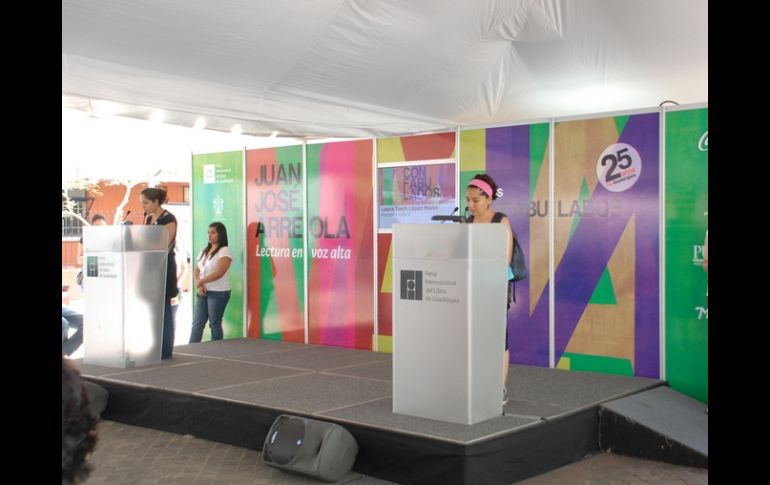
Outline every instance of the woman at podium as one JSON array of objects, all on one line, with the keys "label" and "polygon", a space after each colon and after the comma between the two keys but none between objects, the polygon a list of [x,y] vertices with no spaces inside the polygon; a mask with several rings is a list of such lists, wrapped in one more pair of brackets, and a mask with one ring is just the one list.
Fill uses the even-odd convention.
[{"label": "woman at podium", "polygon": [[[513,245],[513,234],[511,230],[509,220],[504,213],[494,211],[491,207],[492,201],[497,198],[498,186],[488,174],[476,174],[466,187],[466,204],[471,214],[467,220],[468,223],[503,223],[508,233],[508,249],[509,259],[512,253]],[[506,384],[508,375],[510,354],[509,350],[507,326],[506,330],[503,375],[503,405],[508,402]],[[510,309],[511,301],[511,292],[509,287],[507,302],[507,309]],[[508,264],[510,272],[510,258]]]},{"label": "woman at podium", "polygon": [[141,191],[140,196],[142,207],[145,213],[144,225],[165,225],[169,233],[169,241],[167,263],[163,329],[162,334],[162,345],[161,358],[166,359],[172,356],[174,340],[175,323],[171,305],[171,300],[178,295],[176,262],[175,257],[175,239],[177,228],[177,221],[174,215],[160,206],[166,201],[166,191],[161,189],[148,187]]}]

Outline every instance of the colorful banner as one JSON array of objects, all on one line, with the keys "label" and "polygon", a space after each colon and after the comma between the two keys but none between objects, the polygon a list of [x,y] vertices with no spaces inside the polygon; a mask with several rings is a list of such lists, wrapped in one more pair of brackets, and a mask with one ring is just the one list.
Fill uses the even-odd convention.
[{"label": "colorful banner", "polygon": [[[414,162],[450,159],[454,162],[455,156],[456,135],[454,131],[442,133],[377,139],[377,163],[402,162]],[[377,263],[378,283],[378,350],[382,352],[392,352],[392,238],[390,233],[379,233],[378,238],[378,259]],[[445,176],[442,188],[448,187],[450,182],[456,197],[456,191],[454,187],[454,172],[450,178]],[[443,213],[448,215],[460,201],[454,200],[448,211]],[[387,227],[380,222],[380,229]],[[380,182],[382,185],[382,174],[380,174]]]},{"label": "colorful banner", "polygon": [[392,233],[379,233],[377,241],[378,247],[377,252],[378,294],[378,351],[392,353],[392,312],[393,308],[392,289]]},{"label": "colorful banner", "polygon": [[455,161],[449,159],[448,163],[378,168],[379,229],[391,229],[393,223],[431,223],[431,217],[438,214],[449,215],[455,209]]},{"label": "colorful banner", "polygon": [[246,154],[247,253],[248,275],[247,336],[253,337],[300,342],[304,342],[304,262],[303,245],[304,237],[303,214],[305,206],[303,196],[302,171],[303,145],[286,147],[248,150]]},{"label": "colorful banner", "polygon": [[708,403],[708,276],[703,267],[703,246],[708,223],[708,108],[666,112],[666,139],[666,211],[666,378],[672,388]]},{"label": "colorful banner", "polygon": [[[228,241],[233,257],[230,269],[231,297],[226,307],[222,325],[225,339],[244,337],[243,312],[243,199],[243,151],[210,154],[194,155],[192,160],[193,208],[193,233],[192,264],[196,264],[197,258],[201,251],[208,243],[208,226],[215,221],[223,223],[227,229]],[[207,323],[202,340],[210,340],[210,330]],[[192,291],[196,300],[196,292]]]},{"label": "colorful banner", "polygon": [[548,263],[548,192],[549,174],[548,157],[549,129],[546,123],[541,124],[462,131],[460,135],[460,207],[463,212],[465,208],[465,188],[474,175],[486,172],[498,185],[498,197],[492,204],[492,208],[507,215],[512,229],[522,248],[529,273],[529,277],[515,284],[516,302],[512,303],[507,322],[510,353],[510,361],[514,363],[545,366],[549,366],[548,287],[549,268]]},{"label": "colorful banner", "polygon": [[[559,368],[659,378],[659,113],[650,113],[608,118],[559,122],[555,126],[555,358]],[[536,314],[549,311],[544,305],[534,310]]]},{"label": "colorful banner", "polygon": [[372,350],[374,333],[374,306],[373,169],[373,139],[312,145],[307,145],[307,211],[308,225],[306,229],[310,256],[308,284],[309,343],[331,345]]}]

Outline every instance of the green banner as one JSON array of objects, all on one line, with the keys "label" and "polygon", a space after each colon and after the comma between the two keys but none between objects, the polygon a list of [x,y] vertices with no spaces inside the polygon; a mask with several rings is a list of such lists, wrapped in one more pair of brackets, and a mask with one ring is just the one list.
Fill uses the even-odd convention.
[{"label": "green banner", "polygon": [[703,247],[708,225],[708,108],[666,112],[666,205],[665,209],[666,231],[666,378],[672,388],[708,403],[708,278],[703,266]]},{"label": "green banner", "polygon": [[[193,233],[192,264],[196,264],[198,256],[203,248],[208,244],[207,233],[209,224],[217,221],[223,223],[227,230],[229,246],[234,258],[230,268],[231,297],[226,307],[222,324],[224,339],[244,337],[243,308],[243,284],[244,238],[243,231],[244,211],[243,151],[221,153],[193,155],[192,170],[193,198]],[[210,341],[210,330],[207,323],[202,341]],[[192,293],[197,300],[194,289]]]}]

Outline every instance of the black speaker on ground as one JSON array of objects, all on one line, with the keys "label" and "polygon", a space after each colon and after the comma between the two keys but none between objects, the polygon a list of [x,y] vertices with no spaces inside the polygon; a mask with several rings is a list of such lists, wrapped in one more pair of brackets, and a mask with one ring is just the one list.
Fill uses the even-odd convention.
[{"label": "black speaker on ground", "polygon": [[270,466],[307,475],[327,481],[337,481],[352,468],[359,448],[352,434],[337,424],[305,418],[296,417],[283,414],[276,419],[268,432],[262,451],[262,461]]}]

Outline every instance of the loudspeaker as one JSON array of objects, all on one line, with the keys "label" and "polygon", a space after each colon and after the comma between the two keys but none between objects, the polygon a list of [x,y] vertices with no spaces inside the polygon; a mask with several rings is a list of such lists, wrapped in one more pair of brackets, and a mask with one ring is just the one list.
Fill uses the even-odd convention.
[{"label": "loudspeaker", "polygon": [[266,464],[277,468],[295,472],[328,481],[336,481],[352,469],[359,447],[352,435],[342,427],[337,424],[305,418],[296,417],[283,414],[276,419],[269,430],[262,449],[262,461]]}]

